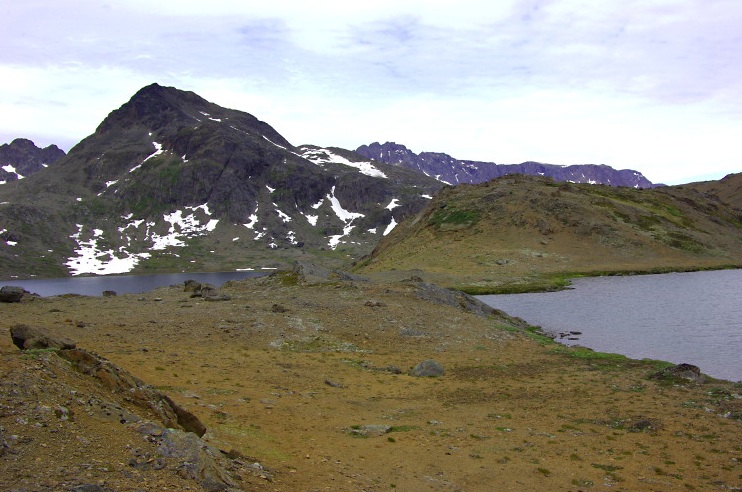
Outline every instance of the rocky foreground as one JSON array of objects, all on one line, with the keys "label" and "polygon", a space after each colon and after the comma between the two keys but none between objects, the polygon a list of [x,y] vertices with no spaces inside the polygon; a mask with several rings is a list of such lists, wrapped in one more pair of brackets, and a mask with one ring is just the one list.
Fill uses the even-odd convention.
[{"label": "rocky foreground", "polygon": [[432,286],[414,277],[391,283],[370,282],[360,277],[307,268],[227,285],[218,292],[194,285],[169,287],[141,295],[35,298],[24,296],[18,303],[0,303],[0,318],[6,334],[0,337],[0,490],[138,491],[143,490],[268,490],[272,491],[489,490],[739,490],[742,486],[742,386],[705,377],[692,367],[673,368],[658,361],[639,361],[557,345],[520,321],[481,305],[468,296]]}]

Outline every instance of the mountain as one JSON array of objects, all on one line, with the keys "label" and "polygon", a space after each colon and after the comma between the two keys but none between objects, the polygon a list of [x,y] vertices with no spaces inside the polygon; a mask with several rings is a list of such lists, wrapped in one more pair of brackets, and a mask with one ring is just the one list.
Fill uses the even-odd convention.
[{"label": "mountain", "polygon": [[734,173],[726,176],[720,180],[716,181],[709,181],[686,184],[685,186],[715,198],[724,203],[737,209],[742,210],[742,173]]},{"label": "mountain", "polygon": [[218,106],[193,93],[154,84],[139,90],[129,101],[109,114],[93,133],[71,149],[65,157],[29,178],[0,187],[0,238],[0,276],[32,275],[53,276],[68,274],[212,270],[273,266],[311,255],[322,255],[327,263],[344,261],[368,253],[382,236],[408,215],[418,212],[443,184],[416,172],[382,163],[372,163],[352,151],[308,145],[294,146],[268,124],[247,113]]},{"label": "mountain", "polygon": [[639,188],[649,188],[662,185],[654,185],[639,172],[632,170],[616,170],[606,165],[582,164],[565,166],[539,163],[530,161],[519,164],[496,164],[492,162],[485,162],[456,159],[445,153],[421,152],[419,156],[402,145],[391,142],[382,144],[375,142],[369,145],[363,145],[356,149],[357,153],[367,158],[417,171],[445,183],[453,185],[465,183],[473,184],[485,182],[495,178],[510,174],[521,174],[547,176],[557,181],[598,184]]},{"label": "mountain", "polygon": [[[359,273],[426,271],[430,280],[444,285],[463,287],[472,292],[516,291],[552,287],[563,282],[564,277],[593,273],[678,270],[742,265],[742,209],[732,206],[713,194],[686,185],[645,189],[564,183],[540,176],[510,175],[484,183],[443,188],[422,212],[399,226],[381,241],[370,257],[359,262]],[[707,183],[708,188],[720,186]]]},{"label": "mountain", "polygon": [[61,158],[65,156],[65,152],[55,145],[51,145],[43,149],[36,146],[31,140],[19,138],[14,140],[9,144],[0,145],[0,184],[5,184],[8,182],[18,180],[30,175],[54,163]]}]

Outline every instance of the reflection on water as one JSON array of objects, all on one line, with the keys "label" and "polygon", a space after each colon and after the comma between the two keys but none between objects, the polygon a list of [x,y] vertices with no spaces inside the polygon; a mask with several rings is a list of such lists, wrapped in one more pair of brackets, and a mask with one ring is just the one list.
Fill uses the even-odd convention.
[{"label": "reflection on water", "polygon": [[125,275],[27,280],[12,280],[0,281],[0,285],[10,285],[22,287],[28,291],[45,297],[71,293],[84,295],[99,296],[106,290],[114,291],[120,294],[145,292],[159,287],[183,283],[188,279],[219,286],[230,280],[237,280],[266,275],[271,271],[239,271],[232,272],[184,273],[144,275]]},{"label": "reflection on water", "polygon": [[541,327],[546,331],[557,334],[577,331],[582,333],[556,339],[562,343],[583,345],[598,351],[620,353],[636,359],[647,358],[665,360],[677,363],[685,362],[699,366],[703,372],[714,377],[737,381],[742,379],[742,270],[717,271],[617,277],[581,278],[573,281],[574,289],[551,293],[479,296],[483,302]]}]

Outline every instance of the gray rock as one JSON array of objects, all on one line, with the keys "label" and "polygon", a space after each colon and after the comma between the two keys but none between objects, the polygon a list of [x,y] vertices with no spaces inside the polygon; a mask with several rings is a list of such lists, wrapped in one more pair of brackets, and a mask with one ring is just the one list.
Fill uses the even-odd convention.
[{"label": "gray rock", "polygon": [[6,453],[10,451],[10,447],[6,440],[5,439],[3,433],[3,429],[4,428],[0,427],[0,457],[4,456]]},{"label": "gray rock", "polygon": [[23,324],[19,324],[10,328],[10,333],[13,343],[22,350],[39,349],[74,349],[76,345],[74,342],[66,338],[53,335],[43,328],[35,327]]},{"label": "gray rock", "polygon": [[665,368],[649,376],[650,379],[663,380],[687,380],[691,382],[700,383],[705,382],[705,377],[697,366],[685,363],[682,363],[677,365]]},{"label": "gray rock", "polygon": [[356,436],[367,437],[375,437],[383,435],[389,433],[391,430],[391,426],[385,425],[365,425],[361,426],[355,426],[350,429],[350,433]]},{"label": "gray rock", "polygon": [[99,485],[95,484],[84,484],[80,485],[74,486],[67,490],[71,492],[113,492],[113,489]]},{"label": "gray rock", "polygon": [[237,491],[241,489],[236,482],[223,467],[219,465],[220,451],[208,445],[196,435],[173,429],[165,429],[158,447],[158,453],[163,457],[178,461],[177,472],[181,477],[197,481],[206,491]]},{"label": "gray rock", "polygon": [[187,292],[200,292],[202,284],[201,283],[197,281],[192,279],[189,279],[185,281],[184,286],[184,291]]},{"label": "gray rock", "polygon": [[27,292],[23,288],[15,286],[3,286],[0,290],[0,302],[11,303],[15,303],[20,302],[23,297]]},{"label": "gray rock", "polygon": [[412,376],[421,377],[437,377],[441,376],[445,374],[445,370],[441,364],[433,360],[428,359],[422,362],[415,366],[410,373]]},{"label": "gray rock", "polygon": [[418,283],[416,291],[416,295],[420,298],[435,303],[460,308],[481,317],[486,317],[490,315],[498,313],[498,311],[472,296],[462,292],[437,286],[433,284],[425,283]]}]

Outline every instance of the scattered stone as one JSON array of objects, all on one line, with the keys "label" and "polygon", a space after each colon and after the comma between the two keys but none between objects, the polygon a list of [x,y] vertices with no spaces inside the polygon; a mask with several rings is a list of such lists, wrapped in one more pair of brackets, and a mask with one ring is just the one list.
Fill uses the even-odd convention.
[{"label": "scattered stone", "polygon": [[181,477],[197,481],[206,491],[235,491],[242,490],[225,469],[219,465],[217,459],[222,456],[220,451],[207,444],[196,435],[173,429],[166,429],[163,434],[158,449],[158,454],[165,458],[170,458],[178,461],[177,472]]},{"label": "scattered stone", "polygon": [[379,301],[375,301],[367,300],[364,305],[368,307],[385,307],[385,303]]},{"label": "scattered stone", "polygon": [[185,281],[184,286],[184,291],[187,292],[200,292],[202,287],[201,283],[197,281],[192,279],[189,279]]},{"label": "scattered stone", "polygon": [[117,292],[115,291],[110,290],[106,290],[102,292],[102,296],[105,297],[113,297],[117,296]]},{"label": "scattered stone", "polygon": [[649,419],[641,418],[634,422],[629,426],[629,430],[633,432],[641,432],[658,430],[660,426],[659,424]]},{"label": "scattered stone", "polygon": [[336,388],[342,388],[345,387],[341,384],[333,381],[329,379],[325,379],[325,381],[324,381],[326,385]]},{"label": "scattered stone", "polygon": [[288,309],[283,306],[279,304],[273,304],[271,308],[271,311],[275,313],[284,313],[288,311]]},{"label": "scattered stone", "polygon": [[441,376],[445,374],[445,370],[441,364],[433,360],[428,359],[422,362],[415,366],[410,373],[412,376],[421,377],[437,377]]},{"label": "scattered stone", "polygon": [[363,437],[377,437],[389,433],[391,430],[391,426],[385,425],[364,425],[362,426],[355,426],[351,427],[350,432],[353,435]]},{"label": "scattered stone", "polygon": [[705,381],[705,377],[697,366],[685,363],[682,363],[677,365],[665,368],[649,376],[650,379],[661,380],[686,380],[697,383],[702,383]]},{"label": "scattered stone", "polygon": [[417,285],[416,294],[418,298],[438,304],[456,307],[467,311],[481,317],[486,317],[493,314],[498,314],[497,310],[480,301],[474,297],[463,292],[445,288],[432,284],[422,283]]},{"label": "scattered stone", "polygon": [[411,328],[403,328],[399,331],[400,336],[407,337],[425,337],[429,334],[423,331]]},{"label": "scattered stone", "polygon": [[0,457],[4,456],[7,452],[10,452],[10,447],[6,440],[5,440],[2,427],[0,427]]},{"label": "scattered stone", "polygon": [[225,295],[215,295],[213,296],[205,296],[203,297],[205,301],[212,302],[227,301],[231,300],[231,296]]},{"label": "scattered stone", "polygon": [[23,324],[19,324],[10,328],[10,332],[13,343],[21,350],[40,349],[75,349],[75,342],[66,338],[54,336],[44,329]]},{"label": "scattered stone", "polygon": [[113,492],[113,489],[99,485],[95,484],[84,484],[80,485],[74,486],[69,489],[72,492]]},{"label": "scattered stone", "polygon": [[201,297],[206,298],[211,297],[215,297],[219,295],[219,292],[217,288],[213,286],[208,284],[203,284],[199,292],[201,296]]}]

